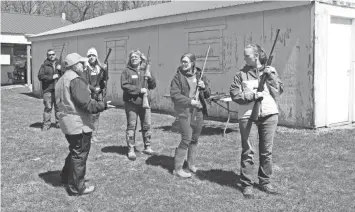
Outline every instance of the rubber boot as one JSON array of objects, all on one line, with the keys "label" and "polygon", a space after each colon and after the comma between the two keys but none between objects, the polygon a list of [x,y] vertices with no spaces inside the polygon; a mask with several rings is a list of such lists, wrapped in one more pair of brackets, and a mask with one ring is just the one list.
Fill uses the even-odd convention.
[{"label": "rubber boot", "polygon": [[133,161],[136,160],[135,147],[135,138],[134,134],[133,136],[126,135],[126,136],[128,151],[127,155],[128,159]]},{"label": "rubber boot", "polygon": [[143,133],[142,132],[143,136],[144,148],[143,153],[147,154],[148,155],[155,155],[155,153],[151,147],[151,137],[149,136],[145,136],[145,138]]},{"label": "rubber boot", "polygon": [[180,148],[176,148],[175,152],[174,165],[174,175],[175,175],[182,178],[189,178],[191,177],[191,173],[188,173],[186,172],[182,169],[184,161],[186,156],[187,150]]},{"label": "rubber boot", "polygon": [[190,144],[188,148],[188,153],[187,158],[188,168],[192,173],[196,173],[198,169],[197,168],[195,165],[196,165],[196,156],[197,148],[197,144]]}]

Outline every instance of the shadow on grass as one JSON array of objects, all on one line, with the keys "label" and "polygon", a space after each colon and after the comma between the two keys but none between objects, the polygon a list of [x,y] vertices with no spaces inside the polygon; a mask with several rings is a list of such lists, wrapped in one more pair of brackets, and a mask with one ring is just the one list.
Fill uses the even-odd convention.
[{"label": "shadow on grass", "polygon": [[232,171],[226,171],[218,169],[212,169],[210,170],[201,170],[197,171],[196,176],[198,179],[203,180],[207,180],[211,182],[216,183],[223,186],[228,186],[240,190],[238,191],[242,191],[242,187],[239,185],[237,184],[240,184],[240,176],[236,174]]},{"label": "shadow on grass", "polygon": [[35,93],[30,92],[28,93],[20,93],[20,94],[29,96],[30,97],[38,99],[42,99],[43,98],[39,96],[34,94]]},{"label": "shadow on grass", "polygon": [[41,172],[38,176],[44,180],[45,182],[46,183],[52,185],[52,186],[57,187],[63,186],[64,185],[61,182],[60,172],[62,171],[57,170],[59,171],[49,171],[42,173]]},{"label": "shadow on grass", "polygon": [[[37,122],[32,124],[28,127],[37,128],[41,129],[43,125],[43,123],[41,122]],[[56,128],[56,124],[55,123],[51,123],[51,127],[49,128]]]},{"label": "shadow on grass", "polygon": [[152,155],[154,156],[150,156],[146,161],[146,164],[149,165],[155,166],[159,166],[167,170],[171,173],[173,172],[174,166],[174,158],[170,156],[162,155]]},{"label": "shadow on grass", "polygon": [[[223,127],[219,126],[203,126],[201,133],[201,136],[221,135],[223,135],[224,125]],[[154,128],[156,129],[160,129],[164,131],[167,131],[179,133],[179,129],[174,126],[166,125],[168,126],[162,126]],[[234,129],[228,128],[226,130],[226,134],[233,132],[237,132],[239,131]]]},{"label": "shadow on grass", "polygon": [[107,153],[117,153],[121,155],[127,155],[128,150],[127,146],[105,146],[107,147],[103,147],[101,150],[102,152]]}]

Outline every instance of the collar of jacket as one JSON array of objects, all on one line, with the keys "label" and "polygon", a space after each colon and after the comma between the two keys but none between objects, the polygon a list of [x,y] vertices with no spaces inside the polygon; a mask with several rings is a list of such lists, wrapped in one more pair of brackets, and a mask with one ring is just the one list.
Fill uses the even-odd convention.
[{"label": "collar of jacket", "polygon": [[201,74],[201,69],[197,67],[195,67],[195,71],[196,72],[192,73],[188,71],[182,70],[182,69],[180,66],[178,69],[178,73],[179,73],[184,76],[189,77],[196,75],[198,78]]},{"label": "collar of jacket", "polygon": [[58,63],[59,61],[56,57],[55,60],[52,62],[47,59],[44,61],[44,65],[48,66],[52,66],[54,63]]},{"label": "collar of jacket", "polygon": [[246,65],[241,69],[243,70],[240,70],[246,74],[248,74],[255,78],[258,78],[257,73],[258,73],[257,68],[254,68],[250,66]]},{"label": "collar of jacket", "polygon": [[136,71],[134,72],[138,72],[138,68],[133,68],[132,66],[128,65],[126,67],[131,70]]}]

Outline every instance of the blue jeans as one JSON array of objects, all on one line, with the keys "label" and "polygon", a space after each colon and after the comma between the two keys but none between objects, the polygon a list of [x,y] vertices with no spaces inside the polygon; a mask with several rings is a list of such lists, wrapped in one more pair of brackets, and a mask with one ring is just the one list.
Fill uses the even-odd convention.
[{"label": "blue jeans", "polygon": [[51,124],[51,115],[53,107],[54,106],[55,115],[56,123],[58,123],[58,118],[57,114],[59,110],[56,104],[55,97],[55,92],[53,91],[51,92],[47,92],[43,94],[44,114],[43,112],[43,125],[48,126],[52,125]]},{"label": "blue jeans", "polygon": [[181,141],[178,147],[178,148],[187,149],[190,144],[194,144],[197,145],[199,136],[200,136],[202,130],[203,124],[203,115],[202,110],[199,110],[196,114],[197,119],[196,122],[196,126],[192,127],[191,124],[191,113],[190,115],[189,113],[187,117],[179,117],[180,131],[181,137]]},{"label": "blue jeans", "polygon": [[259,137],[259,157],[260,163],[258,173],[258,177],[260,185],[265,185],[270,183],[270,178],[272,174],[272,151],[274,136],[276,129],[278,121],[278,114],[274,114],[266,117],[262,117],[254,124],[247,119],[239,119],[239,125],[242,145],[241,164],[241,181],[243,186],[251,186],[252,184],[251,177],[252,179],[252,172],[254,163],[253,160],[255,151],[253,143],[257,138],[257,134]]},{"label": "blue jeans", "polygon": [[140,119],[142,136],[145,147],[150,146],[151,144],[151,109],[146,109],[141,106],[142,105],[135,104],[131,102],[125,102],[125,109],[127,121],[126,138],[128,147],[131,148],[135,146],[135,136],[137,121],[138,116]]}]

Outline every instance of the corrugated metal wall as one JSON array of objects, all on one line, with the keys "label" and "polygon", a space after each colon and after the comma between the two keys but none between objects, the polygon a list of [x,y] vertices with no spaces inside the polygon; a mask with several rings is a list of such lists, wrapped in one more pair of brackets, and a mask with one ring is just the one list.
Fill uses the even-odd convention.
[{"label": "corrugated metal wall", "polygon": [[[244,64],[243,53],[245,45],[252,43],[257,43],[262,45],[268,54],[275,36],[277,27],[281,29],[280,35],[275,50],[274,65],[278,71],[285,86],[285,91],[279,100],[280,116],[280,124],[303,127],[313,127],[314,123],[313,118],[314,114],[313,101],[313,53],[311,21],[312,5],[298,7],[245,14],[180,23],[176,23],[130,30],[88,35],[62,40],[50,40],[38,42],[33,42],[33,72],[36,76],[39,68],[45,57],[46,50],[59,43],[68,42],[68,48],[65,53],[77,52],[82,55],[86,55],[86,50],[92,46],[97,48],[101,60],[103,60],[108,47],[113,46],[117,49],[110,57],[110,76],[108,94],[116,104],[122,105],[122,92],[120,86],[120,71],[124,66],[121,60],[128,55],[129,50],[138,48],[146,54],[150,44],[151,48],[152,71],[158,81],[158,86],[152,93],[154,109],[173,112],[172,104],[169,98],[164,97],[169,91],[170,82],[179,64],[180,56],[187,51],[191,51],[199,57],[199,66],[202,67],[203,58],[209,44],[212,48],[212,54],[207,64],[206,75],[210,80],[213,92],[229,92],[229,87],[237,70]],[[214,117],[227,117],[227,111],[213,103],[209,109],[209,114]],[[34,92],[39,93],[39,85],[38,80],[35,76]],[[232,110],[236,110],[236,104],[232,103]]]}]

